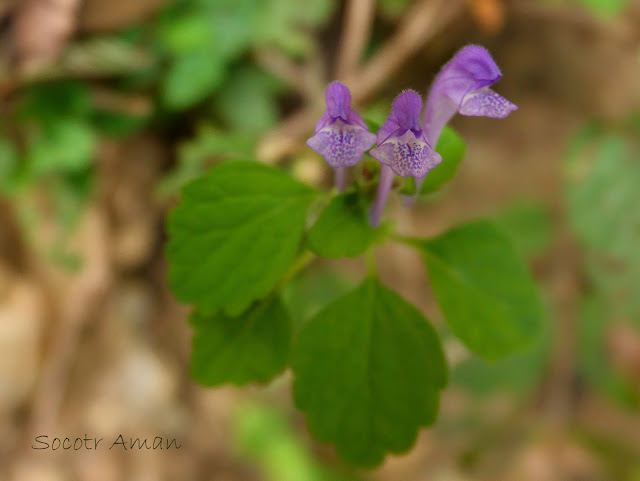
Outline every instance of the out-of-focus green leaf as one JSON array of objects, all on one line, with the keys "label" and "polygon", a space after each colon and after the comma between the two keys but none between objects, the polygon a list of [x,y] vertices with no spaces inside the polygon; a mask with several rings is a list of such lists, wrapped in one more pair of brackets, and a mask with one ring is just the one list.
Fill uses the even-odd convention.
[{"label": "out-of-focus green leaf", "polygon": [[252,157],[255,149],[256,139],[253,135],[237,132],[220,130],[208,125],[204,125],[199,128],[196,136],[179,147],[178,156],[178,165],[160,181],[156,189],[156,194],[160,197],[175,195],[182,187],[204,173],[206,169],[213,161],[218,160],[237,158],[244,159]]},{"label": "out-of-focus green leaf", "polygon": [[47,174],[55,172],[78,172],[84,170],[92,163],[96,138],[95,134],[91,126],[86,122],[72,118],[62,118],[45,125],[39,133],[28,146],[27,161],[29,170],[37,175]]},{"label": "out-of-focus green leaf", "polygon": [[493,223],[485,221],[474,221],[454,228],[438,237],[417,244],[427,264],[430,279],[439,304],[453,332],[472,351],[487,359],[496,359],[510,355],[525,348],[540,335],[543,316],[540,299],[534,282],[507,235],[495,227]]},{"label": "out-of-focus green leaf", "polygon": [[215,157],[221,156],[226,158],[230,157],[247,158],[253,156],[256,145],[256,138],[252,135],[237,132],[227,131],[223,131],[209,125],[204,125],[199,128],[196,136],[179,147],[179,158],[188,162],[205,161]]},{"label": "out-of-focus green leaf", "polygon": [[123,137],[133,135],[145,126],[149,120],[147,116],[136,116],[123,113],[103,110],[95,111],[92,120],[93,124],[98,131],[106,135],[114,137]]},{"label": "out-of-focus green leaf", "polygon": [[166,106],[173,109],[184,109],[190,107],[203,100],[221,85],[226,73],[226,65],[218,58],[212,56],[206,52],[196,52],[178,57],[174,62],[166,74],[162,87],[163,100]]},{"label": "out-of-focus green leaf", "polygon": [[241,455],[257,463],[266,480],[271,481],[353,481],[357,478],[346,476],[318,465],[303,440],[298,437],[281,413],[267,406],[251,405],[244,404],[239,407],[234,417],[233,428],[235,441]]},{"label": "out-of-focus green leaf", "polygon": [[377,134],[377,133],[380,128],[382,124],[368,118],[364,119],[366,124],[369,131],[375,134]]},{"label": "out-of-focus green leaf", "polygon": [[604,17],[613,17],[622,13],[627,4],[627,0],[577,0],[579,4],[589,9],[594,13]]},{"label": "out-of-focus green leaf", "polygon": [[612,320],[611,313],[608,308],[607,303],[602,299],[595,297],[589,297],[583,300],[580,312],[580,321],[578,325],[578,353],[580,373],[592,384],[600,390],[615,399],[619,402],[630,407],[640,407],[640,391],[636,388],[631,380],[624,377],[613,369],[609,358],[606,353],[607,328]]},{"label": "out-of-focus green leaf", "polygon": [[0,192],[4,193],[8,191],[12,188],[13,180],[16,170],[18,162],[18,158],[16,150],[10,140],[0,135]]},{"label": "out-of-focus green leaf", "polygon": [[242,385],[251,382],[266,383],[284,370],[288,362],[292,332],[291,321],[279,298],[273,297],[257,304],[236,318],[223,315],[204,315],[196,311],[190,319],[195,331],[193,341],[191,368],[192,376],[202,385],[212,386],[228,383]]},{"label": "out-of-focus green leaf", "polygon": [[383,15],[393,19],[395,19],[399,17],[410,7],[414,0],[380,0],[378,7],[380,11]]},{"label": "out-of-focus green leaf", "polygon": [[[596,156],[591,165],[587,165],[583,162],[581,166],[581,172],[576,173],[573,185],[569,190],[568,195],[570,222],[582,239],[589,247],[602,248],[610,244],[612,237],[616,236],[616,226],[620,226],[622,217],[628,222],[628,200],[634,189],[637,173],[632,164],[627,164],[626,158],[628,154],[624,140],[619,137],[609,137],[600,143]],[[600,222],[593,222],[596,217]]]},{"label": "out-of-focus green leaf", "polygon": [[376,134],[389,115],[391,106],[388,99],[381,99],[381,100],[372,102],[367,106],[363,116],[364,120],[372,133]]},{"label": "out-of-focus green leaf", "polygon": [[329,305],[303,326],[294,345],[291,363],[295,374],[294,398],[299,408],[306,413],[310,431],[322,441],[334,443],[339,454],[350,462],[365,466],[378,465],[389,452],[399,453],[408,450],[414,442],[419,428],[435,421],[438,406],[439,392],[446,383],[447,369],[439,338],[433,328],[417,309],[373,279],[367,279],[362,285]]},{"label": "out-of-focus green leaf", "polygon": [[201,51],[211,46],[213,42],[212,20],[206,15],[195,13],[184,15],[173,15],[166,18],[159,28],[159,38],[161,42],[172,54],[177,55],[189,54],[195,51]]},{"label": "out-of-focus green leaf", "polygon": [[552,236],[552,231],[551,220],[547,211],[541,204],[530,202],[524,202],[513,206],[498,214],[495,219],[496,223],[510,236],[516,248],[521,255],[527,258],[535,257],[543,253],[550,247]]},{"label": "out-of-focus green leaf", "polygon": [[518,395],[527,395],[538,385],[544,373],[549,358],[551,342],[551,334],[548,327],[546,321],[543,325],[543,335],[536,338],[528,348],[499,360],[489,361],[473,354],[454,368],[452,374],[452,383],[461,386],[477,396],[489,396],[504,392],[512,393]]},{"label": "out-of-focus green leaf", "polygon": [[258,45],[263,44],[276,46],[292,56],[304,56],[311,53],[312,43],[307,31],[308,27],[317,27],[327,21],[331,14],[335,5],[334,0],[308,0],[304,2],[285,0],[269,0],[262,3],[260,13],[257,17],[256,28],[256,41]]},{"label": "out-of-focus green leaf", "polygon": [[262,0],[217,0],[213,2],[208,2],[207,6],[212,9],[208,13],[213,35],[213,47],[217,55],[227,59],[236,57],[252,45],[261,46],[258,37],[259,25],[268,19],[260,15],[262,7],[269,4],[270,0],[266,1]]},{"label": "out-of-focus green leaf", "polygon": [[36,84],[29,89],[23,98],[20,110],[20,117],[26,120],[44,122],[57,122],[60,117],[86,117],[90,115],[93,108],[89,89],[87,84],[71,81],[58,81],[49,83]]},{"label": "out-of-focus green leaf", "polygon": [[612,313],[639,320],[640,299],[637,295],[637,287],[640,283],[640,255],[639,242],[640,222],[640,209],[633,208],[640,200],[640,163],[637,156],[631,155],[630,148],[622,137],[608,136],[598,141],[595,156],[583,155],[572,165],[572,178],[567,193],[569,222],[586,250],[586,265],[589,275],[602,295],[607,299]]},{"label": "out-of-focus green leaf", "polygon": [[245,68],[231,75],[216,102],[216,110],[227,126],[233,131],[257,133],[261,133],[273,127],[278,118],[278,108],[275,96],[275,92],[279,84],[271,77],[258,69],[250,68]]}]

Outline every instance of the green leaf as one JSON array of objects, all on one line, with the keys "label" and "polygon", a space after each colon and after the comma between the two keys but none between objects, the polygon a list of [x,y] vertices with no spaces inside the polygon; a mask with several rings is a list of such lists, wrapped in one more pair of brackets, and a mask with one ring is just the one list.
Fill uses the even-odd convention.
[{"label": "green leaf", "polygon": [[506,356],[522,349],[540,335],[542,322],[542,311],[537,289],[526,267],[519,258],[508,237],[488,221],[476,221],[459,226],[432,240],[423,241],[419,245],[428,267],[430,279],[440,306],[453,332],[472,351],[488,359],[494,359]]},{"label": "green leaf", "polygon": [[251,158],[255,149],[256,140],[254,136],[245,133],[222,131],[209,125],[199,126],[196,136],[179,146],[178,155],[178,165],[159,182],[156,187],[156,194],[160,197],[165,197],[176,194],[184,185],[203,174],[208,166],[216,160],[235,158]]},{"label": "green leaf", "polygon": [[134,115],[106,110],[97,110],[92,117],[92,121],[98,131],[112,137],[121,138],[133,135],[142,129],[149,120],[149,115]]},{"label": "green leaf", "polygon": [[379,9],[382,15],[394,20],[401,16],[407,9],[411,7],[412,0],[382,0],[379,4]]},{"label": "green leaf", "polygon": [[190,107],[204,99],[220,85],[226,72],[226,66],[220,59],[205,52],[194,52],[180,57],[175,61],[167,73],[163,85],[163,96],[164,102],[170,109],[182,109]]},{"label": "green leaf", "polygon": [[235,58],[252,45],[263,46],[256,38],[258,27],[267,21],[260,11],[260,7],[269,3],[262,0],[217,0],[213,2],[204,0],[205,7],[208,11],[208,18],[213,36],[212,49],[223,58],[228,59]]},{"label": "green leaf", "polygon": [[268,130],[276,123],[279,114],[275,94],[279,86],[274,78],[255,68],[244,68],[232,75],[215,104],[217,112],[228,127],[233,131],[259,133]]},{"label": "green leaf", "polygon": [[211,19],[206,16],[199,13],[194,13],[185,15],[175,14],[165,19],[161,19],[161,23],[159,29],[159,39],[166,48],[172,53],[178,55],[187,54],[196,51],[201,51],[212,43],[214,35],[212,30]]},{"label": "green leaf", "polygon": [[356,481],[360,478],[343,475],[336,470],[320,465],[311,449],[302,437],[300,432],[285,415],[282,408],[278,409],[274,406],[243,403],[236,408],[232,426],[233,436],[238,454],[243,458],[258,468],[264,481]]},{"label": "green leaf", "polygon": [[637,294],[637,287],[640,283],[640,251],[638,247],[638,233],[640,229],[640,209],[629,208],[639,202],[640,166],[637,148],[634,143],[621,136],[609,134],[587,146],[572,159],[572,178],[567,189],[567,209],[569,224],[584,248],[584,259],[588,276],[601,296],[607,300],[609,310],[614,316],[640,320],[640,298]]},{"label": "green leaf", "polygon": [[364,119],[364,120],[370,132],[375,133],[379,131],[381,127],[384,122],[384,120],[381,121],[381,122],[368,117]]},{"label": "green leaf", "polygon": [[583,298],[580,308],[580,321],[578,325],[578,368],[581,375],[597,389],[624,405],[633,408],[638,408],[640,404],[640,391],[633,381],[616,370],[611,362],[611,357],[607,350],[608,331],[611,327],[611,314],[604,299],[594,296]]},{"label": "green leaf", "polygon": [[170,239],[167,250],[169,265],[169,283],[178,299],[187,303],[194,303],[204,314],[222,309],[231,315],[239,315],[252,301],[264,297],[275,285],[291,264],[299,248],[305,222],[307,208],[316,195],[312,189],[297,182],[280,170],[256,162],[246,161],[230,161],[216,164],[207,175],[187,185],[182,192],[182,201],[170,214],[168,224]]},{"label": "green leaf", "polygon": [[282,296],[283,301],[293,320],[295,329],[310,319],[327,305],[353,289],[354,283],[345,275],[321,266],[311,269],[307,269],[298,276],[291,280],[283,290]]},{"label": "green leaf", "polygon": [[270,0],[262,3],[262,7],[256,18],[256,43],[272,45],[282,50],[290,56],[305,56],[313,52],[313,43],[309,34],[310,27],[315,27],[323,24],[328,21],[336,3],[332,0],[308,0],[304,2],[299,2],[288,0]]},{"label": "green leaf", "polygon": [[378,465],[388,452],[398,453],[407,451],[414,442],[419,428],[432,423],[435,419],[438,407],[439,390],[446,384],[446,364],[438,336],[429,323],[417,309],[373,279],[367,279],[361,286],[329,305],[303,327],[293,349],[292,362],[295,378],[293,389],[296,405],[306,413],[310,431],[322,441],[334,443],[339,454],[350,462],[366,466]]},{"label": "green leaf", "polygon": [[[442,156],[442,160],[441,164],[427,174],[421,188],[420,195],[429,194],[436,191],[453,178],[457,172],[458,167],[464,156],[466,151],[466,147],[464,141],[456,131],[449,127],[445,126],[438,141],[436,151]],[[409,178],[405,180],[405,185],[399,192],[411,195],[415,192],[415,184],[413,178]]]},{"label": "green leaf", "polygon": [[345,257],[357,257],[365,251],[374,239],[376,233],[369,224],[366,207],[357,192],[337,195],[322,212],[308,234],[308,242],[309,248],[320,256],[334,258]]},{"label": "green leaf", "polygon": [[87,168],[92,163],[96,137],[92,128],[87,122],[73,118],[61,119],[45,125],[40,133],[32,142],[27,153],[27,160],[30,170],[38,175],[56,172],[77,173]]},{"label": "green leaf", "polygon": [[237,318],[221,315],[204,315],[197,311],[193,313],[190,320],[195,329],[191,363],[191,375],[201,384],[211,386],[227,383],[241,385],[251,382],[267,383],[285,369],[289,358],[292,332],[291,321],[279,298],[273,297],[255,305]]},{"label": "green leaf", "polygon": [[15,182],[14,179],[15,174],[18,163],[18,154],[12,142],[6,137],[0,135],[0,190],[3,192],[10,190]]},{"label": "green leaf", "polygon": [[593,13],[604,18],[614,18],[622,12],[628,3],[628,0],[577,0],[577,3],[588,9]]},{"label": "green leaf", "polygon": [[24,97],[20,107],[20,116],[26,120],[38,119],[39,121],[52,123],[66,117],[85,117],[91,114],[93,108],[90,91],[87,84],[71,81],[57,81],[52,83],[38,84],[30,88]]},{"label": "green leaf", "polygon": [[506,210],[498,214],[495,219],[497,223],[511,238],[518,252],[523,256],[529,258],[535,257],[542,254],[550,247],[552,239],[552,228],[551,221],[548,210],[542,205],[534,202],[523,202],[511,206]]},{"label": "green leaf", "polygon": [[539,384],[550,358],[551,342],[551,334],[545,322],[543,334],[525,349],[498,360],[486,360],[478,356],[472,355],[455,366],[451,375],[452,384],[461,386],[475,396],[493,396],[508,393],[523,396],[530,394]]}]

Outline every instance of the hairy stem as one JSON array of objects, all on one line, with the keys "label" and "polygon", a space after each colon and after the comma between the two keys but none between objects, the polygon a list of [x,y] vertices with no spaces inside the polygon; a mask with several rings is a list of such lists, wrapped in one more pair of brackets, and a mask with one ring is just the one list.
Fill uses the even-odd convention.
[{"label": "hairy stem", "polygon": [[390,167],[381,163],[381,168],[380,179],[375,201],[370,210],[370,222],[372,227],[377,227],[380,223],[387,199],[393,183],[394,173]]}]

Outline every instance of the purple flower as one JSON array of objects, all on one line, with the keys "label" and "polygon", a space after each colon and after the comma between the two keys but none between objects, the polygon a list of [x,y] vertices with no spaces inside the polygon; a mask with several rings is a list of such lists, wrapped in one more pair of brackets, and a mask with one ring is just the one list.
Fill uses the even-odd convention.
[{"label": "purple flower", "polygon": [[345,187],[346,168],[355,165],[361,160],[364,153],[374,145],[376,137],[373,133],[369,132],[367,126],[357,113],[351,109],[351,95],[349,89],[340,82],[335,81],[328,86],[325,94],[327,109],[316,125],[315,135],[307,140],[307,145],[316,152],[323,156],[329,165],[335,169],[336,175],[336,182],[339,192],[343,191]]},{"label": "purple flower", "polygon": [[370,155],[391,168],[396,175],[403,177],[413,176],[417,177],[424,176],[441,162],[441,156],[435,152],[425,137],[420,120],[422,105],[421,96],[413,90],[407,90],[400,94],[394,101],[391,113],[379,131],[377,137],[378,146],[370,151]]},{"label": "purple flower", "polygon": [[[377,198],[371,210],[371,224],[375,226],[379,223],[387,197],[393,182],[393,173],[403,177],[414,176],[417,194],[427,173],[441,162],[441,158],[430,146],[436,146],[443,127],[457,113],[469,116],[485,116],[495,118],[505,118],[518,107],[488,88],[502,78],[502,74],[487,50],[480,46],[472,45],[463,48],[445,65],[435,79],[428,96],[423,117],[423,131],[418,121],[421,104],[419,96],[413,91],[404,92],[395,100],[392,113],[378,133],[378,147],[370,151],[371,155],[381,162],[382,168]],[[415,196],[406,200],[412,202]]]},{"label": "purple flower", "polygon": [[441,156],[435,152],[425,136],[420,121],[422,103],[420,95],[412,90],[407,90],[399,95],[394,101],[392,111],[378,133],[377,140],[378,146],[370,151],[370,155],[375,158],[382,164],[380,182],[376,200],[370,212],[371,225],[375,227],[379,224],[386,200],[393,183],[393,174],[403,177],[409,177],[424,178],[429,171],[438,165],[442,160]]},{"label": "purple flower", "polygon": [[428,140],[435,146],[445,124],[457,113],[468,116],[483,116],[495,118],[505,118],[513,111],[517,109],[515,105],[488,88],[503,77],[498,67],[487,50],[477,45],[470,45],[461,49],[442,69],[436,78],[430,90],[425,109],[423,120],[426,135]]}]

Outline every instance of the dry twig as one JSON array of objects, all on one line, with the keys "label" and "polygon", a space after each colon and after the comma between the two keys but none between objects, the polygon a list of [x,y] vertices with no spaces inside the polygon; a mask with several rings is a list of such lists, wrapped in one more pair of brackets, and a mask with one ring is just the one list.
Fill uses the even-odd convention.
[{"label": "dry twig", "polygon": [[337,78],[345,78],[353,74],[357,69],[361,58],[370,36],[375,10],[375,0],[351,0],[347,5],[347,10],[344,21],[343,28],[343,32],[336,63],[336,74]]},{"label": "dry twig", "polygon": [[14,25],[14,38],[19,64],[19,72],[29,72],[35,70],[51,61],[61,53],[68,39],[75,29],[76,25],[76,16],[81,0],[49,0],[45,2],[41,0],[26,0],[19,8]]},{"label": "dry twig", "polygon": [[96,312],[95,308],[100,305],[110,283],[111,275],[107,249],[108,238],[104,216],[94,208],[86,214],[85,228],[86,238],[82,239],[84,250],[85,267],[79,274],[69,279],[60,279],[58,274],[49,275],[45,272],[41,273],[45,278],[50,292],[56,292],[55,297],[59,304],[54,315],[59,320],[54,328],[53,338],[42,364],[41,380],[35,393],[29,425],[27,431],[29,435],[46,432],[55,432],[64,397],[68,384],[68,379],[84,323]]}]

